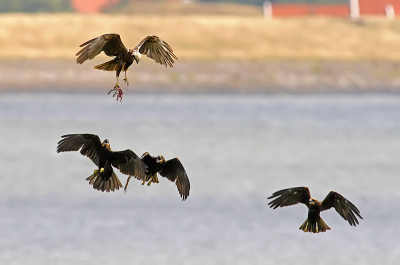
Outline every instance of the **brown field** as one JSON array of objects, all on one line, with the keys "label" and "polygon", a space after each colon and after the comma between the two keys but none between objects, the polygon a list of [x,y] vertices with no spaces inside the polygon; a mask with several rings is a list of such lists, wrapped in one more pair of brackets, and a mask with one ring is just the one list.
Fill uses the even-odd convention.
[{"label": "brown field", "polygon": [[[243,7],[243,14],[232,12],[235,16],[216,12],[211,15],[181,15],[179,9],[171,15],[152,15],[145,12],[143,16],[128,10],[126,14],[113,13],[94,15],[70,14],[0,14],[0,59],[74,59],[81,43],[105,33],[118,32],[127,47],[134,47],[144,37],[150,34],[158,35],[170,44],[181,61],[255,61],[278,60],[333,60],[366,61],[400,61],[400,20],[389,21],[383,18],[368,18],[356,23],[348,19],[315,17],[266,20],[257,9]],[[100,59],[105,60],[103,54]]]}]

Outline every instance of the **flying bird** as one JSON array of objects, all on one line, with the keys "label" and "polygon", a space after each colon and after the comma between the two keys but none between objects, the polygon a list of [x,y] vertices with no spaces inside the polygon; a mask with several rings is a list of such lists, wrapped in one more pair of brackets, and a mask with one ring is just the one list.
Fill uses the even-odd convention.
[{"label": "flying bird", "polygon": [[146,166],[136,154],[129,149],[122,151],[112,151],[108,140],[106,138],[102,143],[97,135],[91,134],[69,134],[61,136],[63,138],[58,142],[57,153],[62,152],[77,151],[80,149],[81,154],[90,158],[94,164],[98,167],[91,176],[86,179],[93,188],[103,192],[108,192],[117,190],[123,186],[113,170],[113,167],[117,168],[124,174],[135,177],[141,180],[145,180]]},{"label": "flying bird", "polygon": [[[176,183],[177,188],[180,195],[183,201],[186,200],[189,195],[190,187],[190,183],[186,172],[183,166],[178,158],[171,159],[166,161],[164,157],[160,155],[156,157],[152,156],[147,152],[146,152],[141,156],[141,160],[146,164],[147,168],[146,176],[142,184],[143,185],[147,182],[148,187],[152,183],[159,183],[157,173],[171,181]],[[129,182],[130,177],[129,176],[127,182],[125,186],[125,192]]]},{"label": "flying bird", "polygon": [[303,203],[309,208],[308,217],[299,229],[305,232],[311,232],[315,233],[324,232],[327,230],[331,230],[329,226],[324,222],[320,216],[320,212],[330,209],[332,207],[352,226],[358,225],[359,223],[356,217],[357,216],[363,220],[357,207],[337,192],[331,191],[321,203],[319,201],[311,197],[308,187],[296,187],[294,188],[284,189],[273,193],[268,199],[276,198],[267,204],[272,208],[275,209],[279,207],[283,207]]},{"label": "flying bird", "polygon": [[146,36],[134,49],[127,49],[122,42],[119,34],[112,33],[114,34],[106,34],[90,40],[80,45],[80,47],[84,47],[75,55],[79,57],[76,60],[79,65],[88,60],[92,59],[103,51],[107,56],[114,57],[114,59],[94,67],[95,69],[107,71],[116,71],[116,77],[117,81],[115,87],[108,92],[109,95],[112,91],[115,91],[113,98],[117,93],[117,100],[123,97],[123,90],[118,86],[118,81],[121,70],[125,72],[125,77],[123,80],[128,86],[129,84],[126,74],[126,72],[134,61],[138,64],[141,59],[141,55],[145,55],[161,65],[173,67],[174,61],[179,59],[174,54],[172,48],[165,42],[158,37],[153,35]]}]

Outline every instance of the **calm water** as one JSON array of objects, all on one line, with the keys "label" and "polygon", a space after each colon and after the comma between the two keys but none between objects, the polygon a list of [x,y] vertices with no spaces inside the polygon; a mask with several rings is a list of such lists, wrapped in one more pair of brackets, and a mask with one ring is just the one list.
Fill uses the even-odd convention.
[{"label": "calm water", "polygon": [[[399,264],[400,253],[400,95],[184,95],[180,94],[146,95],[127,93],[121,104],[104,94],[4,94],[0,95],[0,251],[0,264],[219,264],[331,264]],[[147,187],[132,179],[128,192],[103,193],[93,190],[84,179],[96,169],[90,160],[76,152],[56,154],[56,145],[63,133],[97,133],[102,140],[108,138],[114,150],[132,149],[139,156],[146,151],[169,158],[179,157],[187,171],[191,182],[191,192],[187,201],[182,203],[174,184],[162,178],[159,184]],[[277,190],[295,186],[308,186],[313,197],[322,200],[331,189],[339,192],[358,206],[364,218],[356,228],[352,227],[333,210],[321,214],[332,230],[322,234],[308,234],[297,230],[307,216],[306,206],[300,205],[274,210],[268,208],[267,197]],[[124,185],[127,176],[116,172]]]}]

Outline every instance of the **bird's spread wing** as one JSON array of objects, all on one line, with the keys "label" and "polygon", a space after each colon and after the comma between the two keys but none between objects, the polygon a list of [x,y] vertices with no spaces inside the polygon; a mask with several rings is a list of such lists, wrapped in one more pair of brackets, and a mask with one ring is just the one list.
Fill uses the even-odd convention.
[{"label": "bird's spread wing", "polygon": [[116,152],[112,152],[111,156],[112,158],[112,165],[121,171],[121,173],[131,176],[133,176],[141,180],[144,180],[147,167],[134,152],[129,149],[125,150]]},{"label": "bird's spread wing", "polygon": [[81,65],[84,61],[93,59],[96,56],[103,51],[108,56],[116,56],[122,53],[127,52],[127,49],[122,42],[119,34],[105,34],[103,35],[88,41],[80,45],[80,47],[84,47],[75,55],[79,56],[76,61]]},{"label": "bird's spread wing", "polygon": [[294,188],[284,189],[273,193],[272,196],[271,196],[266,199],[271,199],[275,198],[273,201],[269,202],[270,208],[277,209],[275,208],[293,205],[300,203],[302,203],[308,206],[309,206],[310,194],[309,189],[306,187],[296,187]]},{"label": "bird's spread wing", "polygon": [[97,135],[89,134],[70,134],[61,136],[63,139],[58,142],[57,151],[58,153],[61,152],[77,151],[81,148],[81,154],[88,157],[92,160],[95,165],[99,166],[99,153],[101,149],[102,145],[100,139]]},{"label": "bird's spread wing", "polygon": [[337,212],[346,220],[348,221],[350,225],[355,226],[359,223],[356,217],[357,216],[362,219],[363,219],[360,214],[360,212],[357,207],[341,195],[340,194],[333,191],[331,191],[327,196],[321,203],[321,211],[323,211],[332,208],[330,207],[334,207]]},{"label": "bird's spread wing", "polygon": [[182,200],[186,200],[189,195],[190,187],[190,183],[187,175],[185,170],[183,166],[178,158],[174,158],[165,162],[164,166],[160,173],[161,176],[165,177],[171,181],[176,183],[179,193],[182,198]]},{"label": "bird's spread wing", "polygon": [[174,59],[179,60],[174,54],[172,48],[165,42],[158,37],[153,35],[150,35],[143,39],[135,48],[135,50],[139,50],[140,54],[144,54],[148,57],[154,60],[155,62],[165,66],[166,67],[168,66],[173,67]]}]

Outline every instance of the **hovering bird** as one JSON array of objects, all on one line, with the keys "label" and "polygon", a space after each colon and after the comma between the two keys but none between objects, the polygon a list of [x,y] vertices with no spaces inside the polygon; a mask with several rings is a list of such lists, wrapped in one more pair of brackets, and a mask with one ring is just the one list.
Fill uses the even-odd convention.
[{"label": "hovering bird", "polygon": [[337,192],[331,191],[321,203],[317,199],[311,198],[309,190],[307,187],[297,187],[293,188],[285,189],[276,192],[266,199],[275,199],[268,204],[271,208],[275,209],[279,207],[283,207],[303,203],[309,208],[308,217],[299,229],[305,232],[311,232],[315,233],[324,232],[327,230],[331,230],[328,226],[322,219],[320,216],[320,212],[330,209],[332,207],[352,226],[358,225],[359,223],[356,217],[357,216],[363,220],[357,207]]},{"label": "hovering bird", "polygon": [[[186,200],[189,195],[190,187],[190,183],[187,175],[185,170],[183,166],[178,158],[170,159],[167,162],[163,156],[156,156],[158,157],[151,156],[147,151],[141,156],[141,160],[146,164],[147,168],[146,176],[142,184],[143,185],[147,182],[148,187],[152,183],[159,183],[157,173],[173,182],[175,182],[179,193],[183,201]],[[124,190],[126,191],[129,181],[130,177],[129,176]]]},{"label": "hovering bird", "polygon": [[115,87],[108,92],[109,95],[112,91],[115,91],[113,98],[117,93],[117,100],[123,97],[123,90],[118,86],[118,81],[121,70],[125,72],[125,77],[123,80],[128,86],[129,84],[126,74],[126,72],[135,60],[138,64],[141,59],[141,55],[143,54],[152,59],[156,62],[166,67],[168,66],[173,67],[174,59],[179,60],[174,54],[172,48],[165,42],[158,37],[153,35],[148,36],[141,41],[134,49],[127,49],[122,42],[119,34],[112,33],[114,34],[106,34],[90,40],[80,45],[80,47],[84,47],[75,55],[79,57],[76,60],[79,65],[88,60],[92,59],[103,51],[107,56],[114,57],[114,59],[94,67],[95,69],[107,71],[116,71],[116,77],[117,81]]},{"label": "hovering bird", "polygon": [[123,186],[113,170],[113,167],[117,168],[124,174],[135,177],[141,180],[145,180],[146,169],[147,167],[135,153],[129,149],[122,151],[112,151],[108,140],[106,139],[101,143],[100,139],[97,135],[91,134],[70,134],[61,136],[63,138],[58,142],[57,153],[62,152],[77,151],[81,148],[81,154],[90,158],[94,164],[98,167],[90,177],[86,178],[93,187],[95,189],[108,192],[117,190]]}]

